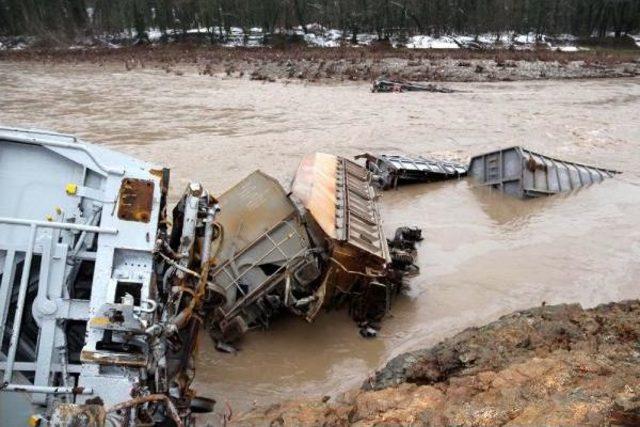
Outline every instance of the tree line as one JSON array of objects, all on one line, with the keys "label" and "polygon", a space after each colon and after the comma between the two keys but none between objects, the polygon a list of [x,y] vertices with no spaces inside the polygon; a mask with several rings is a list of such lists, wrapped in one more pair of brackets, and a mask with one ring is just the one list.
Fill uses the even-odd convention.
[{"label": "tree line", "polygon": [[324,27],[344,30],[349,33],[374,33],[382,39],[399,32],[438,35],[455,33],[462,34],[503,33],[509,31],[542,34],[571,34],[584,37],[594,36],[603,37],[611,32],[618,36],[640,30],[640,0],[0,0],[0,35],[30,35],[55,38],[113,34],[117,34],[135,29],[137,34],[143,35],[151,28],[159,29],[164,34],[184,34],[191,28],[217,28],[210,32],[212,40],[224,38],[231,27],[240,27],[246,31],[253,27],[261,27],[267,34],[278,30],[290,30],[299,26],[308,31],[306,24],[318,24]]}]

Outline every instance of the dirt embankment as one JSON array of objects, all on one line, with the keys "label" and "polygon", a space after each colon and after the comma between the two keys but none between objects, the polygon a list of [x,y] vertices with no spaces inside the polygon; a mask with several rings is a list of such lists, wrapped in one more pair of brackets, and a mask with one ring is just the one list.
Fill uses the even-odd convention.
[{"label": "dirt embankment", "polygon": [[640,300],[602,305],[585,311],[578,305],[547,306],[514,313],[480,328],[471,328],[431,348],[403,354],[393,359],[381,370],[365,382],[362,388],[334,399],[321,398],[288,402],[254,410],[235,419],[235,425],[419,425],[440,426],[453,425],[476,426],[511,425],[640,425]]},{"label": "dirt embankment", "polygon": [[640,75],[640,49],[613,50],[599,48],[587,51],[561,52],[546,49],[528,50],[418,50],[365,47],[322,48],[294,47],[288,49],[207,47],[187,44],[165,45],[124,47],[119,49],[91,48],[73,50],[65,49],[29,49],[14,51],[0,51],[0,60],[37,61],[48,63],[73,63],[120,64],[127,70],[138,68],[155,68],[179,75],[192,72],[217,77],[229,77],[268,81],[302,80],[311,82],[332,81],[370,81],[381,77],[417,81],[504,81],[550,79],[627,77]]}]

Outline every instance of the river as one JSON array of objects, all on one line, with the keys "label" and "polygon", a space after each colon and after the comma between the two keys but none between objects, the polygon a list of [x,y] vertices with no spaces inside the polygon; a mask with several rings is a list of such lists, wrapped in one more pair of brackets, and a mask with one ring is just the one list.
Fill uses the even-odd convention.
[{"label": "river", "polygon": [[182,76],[149,69],[130,71],[116,65],[52,65],[0,62],[0,124],[44,128],[73,134],[172,169],[171,197],[174,202],[191,179],[201,181],[212,193],[220,193],[257,168],[288,184],[302,155],[316,150],[350,157],[363,152],[437,155],[464,160],[490,149],[519,145],[561,158],[623,170],[619,177],[573,194],[526,201],[515,200],[475,189],[467,180],[412,186],[384,193],[382,200],[385,229],[390,233],[399,225],[418,225],[426,237],[419,249],[420,275],[411,280],[409,290],[397,300],[377,339],[364,340],[345,312],[327,312],[311,325],[298,318],[279,318],[270,330],[249,332],[236,355],[218,354],[206,335],[201,336],[196,385],[199,392],[227,403],[236,411],[290,397],[331,395],[355,386],[389,358],[404,351],[430,345],[466,327],[480,325],[512,311],[546,303],[580,302],[584,307],[640,296],[640,79],[451,84],[459,93],[372,94],[365,84],[266,83],[201,76],[189,69]]}]

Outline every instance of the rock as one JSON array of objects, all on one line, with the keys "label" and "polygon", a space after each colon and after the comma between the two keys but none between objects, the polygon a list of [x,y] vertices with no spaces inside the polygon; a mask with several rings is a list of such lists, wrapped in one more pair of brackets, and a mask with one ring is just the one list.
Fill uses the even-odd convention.
[{"label": "rock", "polygon": [[424,425],[428,426],[561,425],[640,425],[640,402],[638,385],[640,381],[640,301],[628,301],[599,306],[585,311],[578,304],[540,307],[511,314],[480,328],[470,328],[431,348],[409,352],[392,359],[358,390],[354,390],[332,400],[298,401],[287,402],[276,410],[258,408],[234,420],[237,425],[262,425],[283,419],[285,425]]}]

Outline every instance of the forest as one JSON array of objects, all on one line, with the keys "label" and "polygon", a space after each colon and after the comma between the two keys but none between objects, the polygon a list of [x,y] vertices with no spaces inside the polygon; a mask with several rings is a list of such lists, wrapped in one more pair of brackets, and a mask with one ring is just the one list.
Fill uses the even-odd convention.
[{"label": "forest", "polygon": [[640,31],[640,0],[0,0],[0,36],[34,36],[44,39],[60,40],[99,35],[115,35],[130,32],[144,38],[150,28],[157,29],[163,34],[180,35],[193,28],[206,28],[212,41],[223,40],[231,27],[240,27],[247,32],[250,28],[261,27],[265,33],[284,32],[300,27],[305,32],[317,27],[340,29],[348,33],[373,33],[383,40],[396,33],[437,35],[450,34],[474,34],[514,32],[555,35],[569,34],[581,37],[604,37],[612,34],[617,37]]}]

